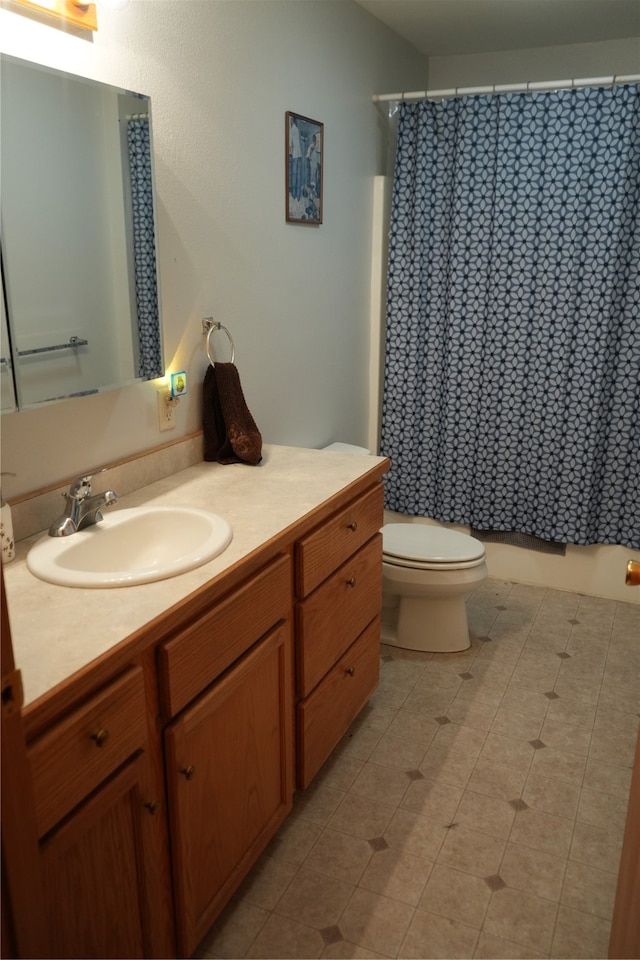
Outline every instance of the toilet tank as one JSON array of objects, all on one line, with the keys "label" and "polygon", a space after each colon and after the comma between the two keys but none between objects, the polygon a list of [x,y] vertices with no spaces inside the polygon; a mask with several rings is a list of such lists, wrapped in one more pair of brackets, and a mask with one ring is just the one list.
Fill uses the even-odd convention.
[{"label": "toilet tank", "polygon": [[360,446],[339,442],[334,442],[321,449],[330,451],[366,455],[371,455],[371,451],[368,449]]}]

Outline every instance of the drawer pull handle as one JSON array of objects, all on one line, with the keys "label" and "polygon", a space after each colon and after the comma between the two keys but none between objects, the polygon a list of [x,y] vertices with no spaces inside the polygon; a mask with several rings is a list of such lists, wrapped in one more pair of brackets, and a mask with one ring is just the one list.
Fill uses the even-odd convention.
[{"label": "drawer pull handle", "polygon": [[192,780],[195,774],[195,766],[191,764],[180,770],[180,773],[184,775],[187,780]]},{"label": "drawer pull handle", "polygon": [[148,810],[150,814],[155,815],[158,811],[160,807],[160,801],[157,799],[153,799],[155,800],[145,802],[144,806]]},{"label": "drawer pull handle", "polygon": [[100,728],[96,733],[92,734],[90,738],[94,741],[97,747],[102,747],[106,743],[109,738],[109,731],[104,728]]},{"label": "drawer pull handle", "polygon": [[357,582],[355,577],[351,577],[351,578],[347,580],[347,584],[351,587],[355,587]]},{"label": "drawer pull handle", "polygon": [[351,668],[347,668],[345,672],[351,677],[355,676],[356,671],[355,667],[349,667]]},{"label": "drawer pull handle", "polygon": [[357,521],[352,521],[352,522],[348,524],[348,529],[350,529],[354,533],[357,529],[358,525]]}]

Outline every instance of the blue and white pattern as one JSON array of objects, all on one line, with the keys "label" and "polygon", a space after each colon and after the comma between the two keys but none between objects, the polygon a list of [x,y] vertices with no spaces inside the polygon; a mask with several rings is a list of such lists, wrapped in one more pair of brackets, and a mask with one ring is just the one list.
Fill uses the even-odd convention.
[{"label": "blue and white pattern", "polygon": [[640,547],[640,85],[555,92],[464,97],[440,102],[402,103],[400,111],[389,250],[386,348],[381,449],[393,462],[386,484],[386,506],[397,511],[486,529],[518,531],[550,540],[576,544],[613,543]]},{"label": "blue and white pattern", "polygon": [[140,351],[137,375],[149,380],[164,375],[160,335],[156,264],[150,133],[148,118],[141,117],[128,120],[127,129],[132,196],[136,297]]}]

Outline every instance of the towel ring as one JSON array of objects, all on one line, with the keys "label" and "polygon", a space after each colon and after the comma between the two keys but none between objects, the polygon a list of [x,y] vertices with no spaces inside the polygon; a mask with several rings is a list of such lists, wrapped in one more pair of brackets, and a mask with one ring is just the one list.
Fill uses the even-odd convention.
[{"label": "towel ring", "polygon": [[230,362],[234,364],[235,358],[235,348],[233,340],[228,329],[218,321],[216,321],[211,317],[207,317],[202,320],[203,328],[203,332],[206,333],[206,351],[208,359],[211,365],[215,368],[215,361],[213,357],[210,342],[211,334],[215,331],[222,330],[226,334],[230,344],[231,352],[231,358]]}]

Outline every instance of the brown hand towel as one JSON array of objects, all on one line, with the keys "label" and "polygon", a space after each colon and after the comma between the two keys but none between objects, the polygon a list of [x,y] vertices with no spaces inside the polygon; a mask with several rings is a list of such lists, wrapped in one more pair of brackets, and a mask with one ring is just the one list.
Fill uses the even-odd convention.
[{"label": "brown hand towel", "polygon": [[237,369],[233,363],[216,363],[214,368],[211,364],[206,371],[203,386],[203,413],[204,459],[208,461],[216,461],[223,464],[238,462],[254,465],[258,464],[262,458],[262,437],[246,404]]}]

